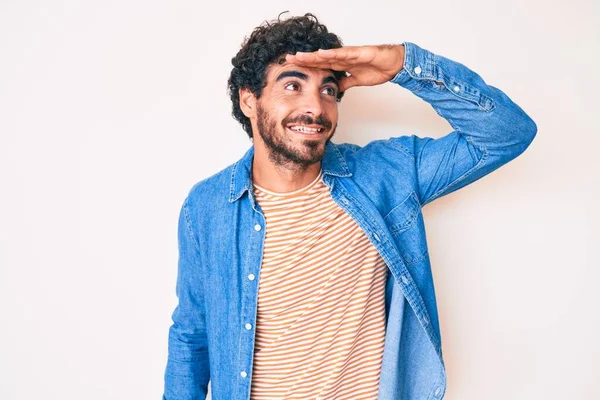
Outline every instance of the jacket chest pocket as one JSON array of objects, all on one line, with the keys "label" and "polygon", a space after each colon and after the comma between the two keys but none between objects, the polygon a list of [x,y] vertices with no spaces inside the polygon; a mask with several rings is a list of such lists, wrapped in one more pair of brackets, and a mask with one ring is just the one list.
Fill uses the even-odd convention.
[{"label": "jacket chest pocket", "polygon": [[424,223],[420,205],[416,193],[411,192],[402,202],[391,210],[384,218],[386,224],[392,235],[393,240],[398,248],[403,259],[406,264],[410,264],[424,259],[427,255],[427,248],[424,227]]}]

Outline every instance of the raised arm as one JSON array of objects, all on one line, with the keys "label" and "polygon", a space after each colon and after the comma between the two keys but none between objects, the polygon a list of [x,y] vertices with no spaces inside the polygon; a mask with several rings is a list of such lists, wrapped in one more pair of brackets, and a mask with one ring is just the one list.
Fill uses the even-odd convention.
[{"label": "raised arm", "polygon": [[399,84],[430,104],[438,114],[448,121],[455,130],[439,138],[421,137],[414,135],[391,138],[391,142],[403,149],[415,158],[418,184],[418,194],[421,205],[461,188],[493,171],[518,156],[529,146],[537,132],[537,126],[531,118],[501,90],[486,84],[480,76],[462,64],[432,53],[410,42],[399,45],[363,46],[351,46],[308,53],[300,53],[286,58],[290,62],[306,66],[347,71],[351,75],[340,82],[340,90],[345,90],[354,86],[371,86],[390,81]]},{"label": "raised arm", "polygon": [[413,135],[390,139],[395,143],[407,148],[414,157],[417,165],[420,202],[424,204],[467,185],[495,170],[520,155],[529,145],[536,135],[537,127],[533,120],[501,90],[486,84],[480,76],[462,64],[432,53],[412,43],[405,42],[405,58],[403,68],[391,81],[410,90],[416,95],[430,104],[438,114],[448,121],[454,130],[441,138],[420,137]]}]

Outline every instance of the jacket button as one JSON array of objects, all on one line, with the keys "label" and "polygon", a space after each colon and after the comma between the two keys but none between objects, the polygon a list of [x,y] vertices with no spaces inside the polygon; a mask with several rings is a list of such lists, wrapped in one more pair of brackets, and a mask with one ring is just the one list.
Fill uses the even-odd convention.
[{"label": "jacket button", "polygon": [[241,376],[245,378],[246,376],[247,378],[247,374],[246,371],[242,371],[240,374]]},{"label": "jacket button", "polygon": [[254,227],[255,231],[259,231],[261,230],[261,226],[258,224],[257,223]]},{"label": "jacket button", "polygon": [[421,72],[421,68],[418,66],[414,68],[415,75],[416,73],[418,76]]},{"label": "jacket button", "polygon": [[460,87],[458,86],[454,86],[453,89],[455,92],[459,92],[460,91]]},{"label": "jacket button", "polygon": [[255,279],[255,275],[253,274],[249,274],[248,277],[248,279],[252,281],[253,280]]},{"label": "jacket button", "polygon": [[245,326],[246,329],[249,330],[253,327],[252,326],[250,323],[247,323]]}]

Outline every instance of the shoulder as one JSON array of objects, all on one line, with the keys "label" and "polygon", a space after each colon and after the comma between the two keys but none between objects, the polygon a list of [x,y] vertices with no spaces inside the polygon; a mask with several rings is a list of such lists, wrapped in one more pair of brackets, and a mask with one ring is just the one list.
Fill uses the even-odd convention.
[{"label": "shoulder", "polygon": [[226,203],[228,198],[230,189],[232,172],[236,165],[236,162],[219,171],[195,183],[189,190],[185,199],[187,206],[194,209],[206,209],[209,207],[215,206],[219,203]]},{"label": "shoulder", "polygon": [[362,164],[363,162],[367,163],[384,160],[406,163],[414,163],[415,157],[414,153],[415,141],[419,139],[417,136],[411,134],[383,139],[373,140],[364,145],[359,145],[348,143],[335,144],[337,149],[346,162]]},{"label": "shoulder", "polygon": [[[352,175],[352,179],[370,199],[393,199],[392,203],[398,202],[397,197],[416,190],[417,186],[416,160],[413,151],[414,134],[383,139],[374,140],[362,146],[341,144],[339,149],[349,170]],[[382,211],[388,204],[382,205]]]},{"label": "shoulder", "polygon": [[409,158],[414,159],[414,155],[412,151],[413,147],[412,144],[416,136],[414,135],[402,135],[404,136],[391,137],[391,138],[375,140],[368,143],[365,147],[368,151],[383,154],[392,153],[409,157]]}]

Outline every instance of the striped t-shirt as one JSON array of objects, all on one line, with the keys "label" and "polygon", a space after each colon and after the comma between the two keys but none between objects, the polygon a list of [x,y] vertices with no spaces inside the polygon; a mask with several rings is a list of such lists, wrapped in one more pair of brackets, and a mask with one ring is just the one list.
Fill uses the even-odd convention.
[{"label": "striped t-shirt", "polygon": [[385,339],[385,284],[388,272],[386,265],[363,231],[350,216],[334,202],[320,174],[314,181],[300,190],[284,193],[274,193],[254,184],[254,194],[266,218],[266,236],[260,273],[256,330],[251,392],[251,400],[298,399],[376,399]]}]

